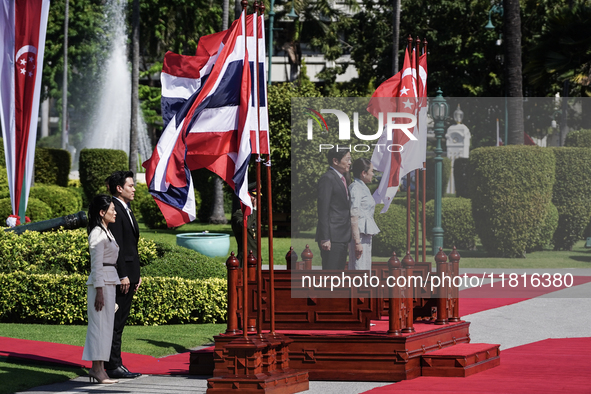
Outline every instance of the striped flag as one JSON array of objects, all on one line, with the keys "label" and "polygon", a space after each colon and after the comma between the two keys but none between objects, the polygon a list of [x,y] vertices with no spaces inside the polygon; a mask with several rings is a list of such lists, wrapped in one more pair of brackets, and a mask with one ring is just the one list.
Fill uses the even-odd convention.
[{"label": "striped flag", "polygon": [[9,187],[13,214],[20,216],[23,223],[34,169],[34,157],[44,52],[49,6],[49,0],[31,0],[25,1],[1,0],[0,15],[0,31],[2,35],[0,42],[0,101],[0,117],[3,134]]},{"label": "striped flag", "polygon": [[[245,44],[246,20],[244,11],[241,18],[235,22],[225,35],[215,55],[210,54],[206,62],[204,58],[195,60],[195,69],[205,64],[205,69],[199,68],[200,82],[196,82],[188,88],[186,83],[177,92],[184,92],[185,97],[193,90],[177,112],[172,115],[150,159],[143,164],[146,169],[146,178],[150,191],[166,219],[169,227],[176,227],[195,219],[195,207],[193,187],[190,171],[200,168],[207,168],[218,175],[231,186],[244,205],[251,209],[251,201],[247,191],[247,171],[250,155],[249,104],[251,100],[251,76]],[[207,64],[216,57],[209,73],[207,71]],[[167,107],[174,108],[174,104]]]}]

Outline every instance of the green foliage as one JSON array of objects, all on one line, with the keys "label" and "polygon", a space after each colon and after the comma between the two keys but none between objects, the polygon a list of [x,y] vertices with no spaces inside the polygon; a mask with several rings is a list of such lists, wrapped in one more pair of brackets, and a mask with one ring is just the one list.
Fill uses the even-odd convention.
[{"label": "green foliage", "polygon": [[107,193],[105,182],[106,178],[116,171],[129,170],[127,154],[123,151],[107,149],[84,149],[80,151],[79,164],[80,181],[85,194],[88,201],[91,201],[94,196],[101,193]]},{"label": "green foliage", "polygon": [[575,130],[568,133],[565,140],[565,147],[580,147],[591,148],[591,129],[583,129],[581,130]]},{"label": "green foliage", "polygon": [[556,159],[556,180],[554,184],[552,201],[558,210],[559,216],[559,223],[553,238],[553,242],[555,250],[572,250],[573,245],[583,236],[583,232],[591,218],[591,148],[556,148],[553,149]]},{"label": "green foliage", "polygon": [[144,222],[148,228],[153,229],[166,229],[167,225],[166,221],[160,209],[157,204],[151,196],[148,198],[143,199],[140,205],[140,212]]},{"label": "green foliage", "polygon": [[76,213],[82,209],[82,199],[78,193],[68,188],[54,185],[49,185],[37,184],[31,188],[30,197],[39,199],[50,207],[54,218]]},{"label": "green foliage", "polygon": [[5,158],[5,154],[4,147],[3,138],[0,138],[0,166],[2,167],[6,167]]},{"label": "green foliage", "polygon": [[[386,213],[382,214],[380,212],[383,207],[382,204],[376,205],[375,212],[375,220],[377,225],[381,232],[374,236],[372,242],[372,254],[376,256],[380,256],[384,257],[391,256],[392,252],[396,252],[400,259],[406,255],[406,250],[407,246],[406,241],[406,207],[401,204],[392,203]],[[411,221],[411,234],[414,234],[414,221]]]},{"label": "green foliage", "polygon": [[[273,191],[273,208],[275,212],[290,213],[292,197],[291,193],[292,155],[292,135],[291,124],[292,98],[303,97],[320,97],[320,93],[312,83],[305,81],[299,85],[288,83],[276,84],[269,87],[268,94],[270,131],[272,130],[270,143],[272,151],[271,156],[271,172]],[[300,218],[300,222],[306,229],[315,225],[315,212],[310,214],[311,218],[305,217]],[[264,190],[266,190],[266,175],[265,177]]]},{"label": "green foliage", "polygon": [[[18,271],[11,273],[0,273],[0,321],[16,323],[72,324],[87,324],[87,276],[81,275],[29,274]],[[227,307],[226,299],[227,285],[224,279],[189,280],[178,278],[159,278],[143,277],[141,290],[136,293],[127,324],[136,325],[149,325],[191,323],[213,323],[225,320]]]},{"label": "green foliage", "polygon": [[35,182],[56,185],[66,187],[68,184],[71,162],[71,155],[67,150],[61,149],[49,149],[37,148],[35,151]]},{"label": "green foliage", "polygon": [[142,276],[180,277],[186,279],[226,278],[227,272],[225,265],[190,249],[161,242],[156,242],[156,253],[157,257],[152,259],[146,266],[142,267],[141,272]]},{"label": "green foliage", "polygon": [[[34,198],[29,198],[25,215],[30,218],[31,222],[36,222],[51,219],[53,215],[52,211],[49,205],[38,199]],[[10,198],[4,198],[0,200],[0,216],[1,220],[5,220],[9,216],[12,214],[12,207]]]},{"label": "green foliage", "polygon": [[[27,273],[78,274],[88,275],[90,266],[87,229],[77,229],[75,230],[60,230],[42,233],[27,231],[20,235],[10,232],[0,232],[0,272],[9,273],[15,271],[23,271]],[[157,250],[154,242],[140,237],[138,248],[141,265],[148,265],[157,259]]]},{"label": "green foliage", "polygon": [[[435,188],[435,157],[429,157],[426,159],[427,177],[426,181],[427,189],[427,200],[433,199],[435,194],[434,192]],[[442,187],[441,191],[443,197],[451,174],[451,161],[448,157],[443,157],[442,164]]]},{"label": "green foliage", "polygon": [[456,192],[456,197],[470,198],[469,191],[470,191],[469,168],[469,158],[456,158],[454,162],[453,172]]},{"label": "green foliage", "polygon": [[10,193],[9,194],[8,178],[7,171],[5,167],[0,167],[0,198],[4,198],[9,197]]},{"label": "green foliage", "polygon": [[533,238],[532,233],[543,224],[550,208],[555,174],[555,159],[552,151],[534,146],[508,146],[506,147],[492,147],[475,149],[471,153],[469,166],[471,170],[470,176],[471,182],[472,210],[477,232],[484,247],[489,255],[504,257],[523,257]]},{"label": "green foliage", "polygon": [[541,251],[545,247],[551,244],[553,236],[557,228],[559,221],[559,215],[558,210],[554,204],[550,203],[548,212],[540,227],[532,229],[528,243],[526,248],[526,252]]},{"label": "green foliage", "polygon": [[[470,199],[449,197],[441,199],[441,226],[444,230],[443,237],[443,246],[446,248],[451,248],[455,246],[459,249],[473,249],[476,244],[476,231],[472,214],[472,203]],[[434,199],[427,202],[425,207],[426,217],[427,239],[432,243],[433,235],[431,230],[434,226]]]}]

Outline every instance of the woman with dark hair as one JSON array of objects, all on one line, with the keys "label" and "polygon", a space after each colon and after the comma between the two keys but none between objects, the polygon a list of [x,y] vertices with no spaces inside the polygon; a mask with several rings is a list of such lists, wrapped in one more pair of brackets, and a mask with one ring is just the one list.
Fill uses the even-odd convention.
[{"label": "woman with dark hair", "polygon": [[108,224],[115,222],[116,212],[111,197],[107,195],[97,195],[89,205],[88,235],[91,266],[91,271],[87,282],[88,292],[87,300],[88,308],[88,329],[82,359],[92,361],[92,367],[89,371],[89,378],[97,381],[102,384],[110,384],[119,382],[109,378],[104,368],[104,362],[109,360],[113,332],[115,308],[115,293],[116,285],[120,284],[119,276],[116,269],[116,262],[120,248],[108,228]]},{"label": "woman with dark hair", "polygon": [[374,219],[375,201],[367,185],[372,182],[373,176],[373,166],[370,160],[363,158],[359,158],[353,162],[352,168],[354,180],[349,187],[349,192],[351,204],[351,219],[352,237],[349,248],[349,269],[360,270],[371,270],[371,263],[372,237],[380,232]]}]

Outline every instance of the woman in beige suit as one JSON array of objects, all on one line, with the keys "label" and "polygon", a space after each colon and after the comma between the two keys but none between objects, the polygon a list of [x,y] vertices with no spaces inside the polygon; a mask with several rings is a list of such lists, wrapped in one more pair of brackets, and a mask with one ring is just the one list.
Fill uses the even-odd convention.
[{"label": "woman in beige suit", "polygon": [[96,195],[89,207],[89,222],[88,227],[91,270],[87,283],[88,291],[87,301],[88,307],[88,329],[82,359],[92,361],[92,367],[89,371],[89,377],[103,384],[117,383],[119,381],[109,379],[104,369],[104,361],[109,361],[113,331],[115,308],[115,295],[116,285],[120,284],[119,278],[116,268],[119,247],[112,234],[108,229],[108,224],[115,222],[116,212],[110,196],[104,195]]}]

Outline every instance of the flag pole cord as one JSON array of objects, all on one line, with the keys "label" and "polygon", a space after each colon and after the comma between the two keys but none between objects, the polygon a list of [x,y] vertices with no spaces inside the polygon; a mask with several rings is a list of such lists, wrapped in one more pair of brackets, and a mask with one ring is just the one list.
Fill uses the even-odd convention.
[{"label": "flag pole cord", "polygon": [[[243,250],[243,265],[242,269],[243,275],[243,301],[242,305],[243,319],[243,334],[244,338],[248,338],[248,283],[247,260],[248,256],[247,235],[247,224],[246,217],[243,217],[243,235],[242,239],[243,245],[242,252]],[[244,18],[242,22],[243,32],[244,38],[245,54],[246,56],[248,50],[247,45],[246,18],[246,9],[249,3],[245,0],[242,0],[241,4],[243,8],[243,13],[242,18]]]}]

